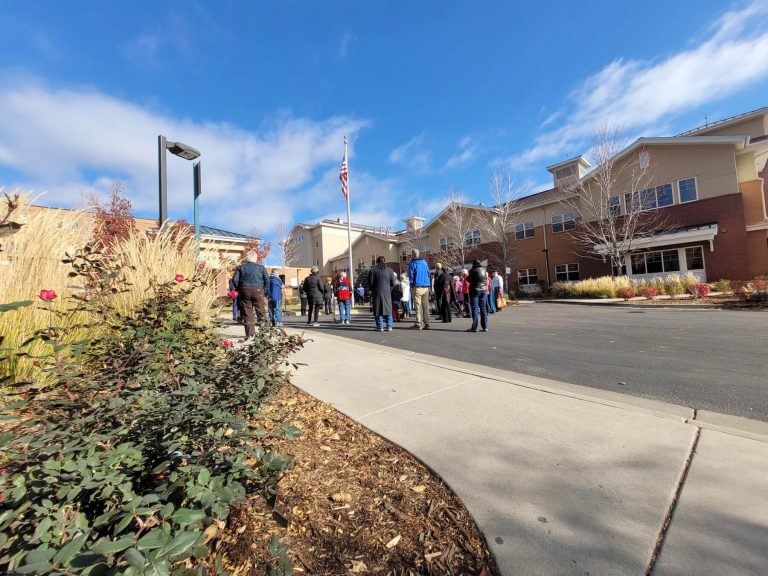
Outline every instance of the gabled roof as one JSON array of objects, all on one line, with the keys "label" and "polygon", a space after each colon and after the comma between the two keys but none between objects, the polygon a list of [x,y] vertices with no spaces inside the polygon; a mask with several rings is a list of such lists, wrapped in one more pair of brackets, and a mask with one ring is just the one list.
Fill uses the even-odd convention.
[{"label": "gabled roof", "polygon": [[[368,232],[362,232],[356,239],[352,241],[352,248],[365,237],[370,237],[379,240],[387,241],[388,242],[397,243],[399,239],[393,234],[388,235],[379,234]],[[348,248],[341,253],[329,258],[329,261],[337,259],[348,255]]]},{"label": "gabled roof", "polygon": [[756,116],[762,115],[768,113],[768,107],[763,107],[755,110],[743,113],[704,125],[678,134],[678,136],[687,136],[704,133],[746,120]]},{"label": "gabled roof", "polygon": [[217,238],[236,241],[260,240],[260,238],[245,235],[212,227],[201,225],[200,228],[200,232],[201,236],[215,237]]}]

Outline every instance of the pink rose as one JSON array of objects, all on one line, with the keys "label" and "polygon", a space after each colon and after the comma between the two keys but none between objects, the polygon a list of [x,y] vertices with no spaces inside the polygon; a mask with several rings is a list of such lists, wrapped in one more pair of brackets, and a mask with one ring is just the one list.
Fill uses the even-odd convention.
[{"label": "pink rose", "polygon": [[233,346],[233,342],[231,341],[232,340],[226,339],[222,341],[222,345],[225,347],[231,347]]},{"label": "pink rose", "polygon": [[184,282],[185,278],[183,275],[179,274],[178,274],[175,276],[175,281],[178,283]]},{"label": "pink rose", "polygon": [[232,290],[227,294],[231,297],[230,298],[234,299],[238,296],[238,292],[236,290]]},{"label": "pink rose", "polygon": [[48,301],[52,301],[56,299],[57,295],[55,291],[53,290],[40,290],[39,297],[41,300]]}]

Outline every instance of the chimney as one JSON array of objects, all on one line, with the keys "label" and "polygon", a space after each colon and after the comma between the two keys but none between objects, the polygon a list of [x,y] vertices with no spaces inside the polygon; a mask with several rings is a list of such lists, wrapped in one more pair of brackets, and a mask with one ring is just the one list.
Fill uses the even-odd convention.
[{"label": "chimney", "polygon": [[341,218],[337,218],[337,223],[341,224],[339,223],[341,223]]}]

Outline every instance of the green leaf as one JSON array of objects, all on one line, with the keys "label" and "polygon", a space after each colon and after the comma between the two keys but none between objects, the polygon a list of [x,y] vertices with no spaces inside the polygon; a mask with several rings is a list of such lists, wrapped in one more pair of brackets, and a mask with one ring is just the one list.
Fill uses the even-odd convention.
[{"label": "green leaf", "polygon": [[182,532],[174,537],[173,541],[162,549],[158,555],[158,557],[168,557],[175,560],[176,559],[190,550],[198,543],[202,536],[202,532]]},{"label": "green leaf", "polygon": [[185,508],[180,508],[170,517],[180,525],[187,525],[204,520],[207,516],[203,511]]},{"label": "green leaf", "polygon": [[114,554],[122,551],[130,547],[134,544],[134,539],[133,534],[113,541],[107,540],[101,540],[89,549],[91,553],[100,554]]},{"label": "green leaf", "polygon": [[24,301],[20,301],[9,303],[4,304],[0,304],[0,314],[5,312],[14,310],[32,305],[35,302],[31,300]]},{"label": "green leaf", "polygon": [[128,563],[131,566],[138,568],[143,568],[146,562],[146,559],[141,552],[134,548],[131,548],[125,552],[124,558]]},{"label": "green leaf", "polygon": [[76,537],[63,547],[59,551],[53,558],[54,564],[59,565],[66,566],[73,557],[81,550],[87,539],[87,535],[81,535]]},{"label": "green leaf", "polygon": [[140,550],[149,550],[162,547],[170,541],[171,537],[160,528],[155,528],[137,541],[137,548]]}]

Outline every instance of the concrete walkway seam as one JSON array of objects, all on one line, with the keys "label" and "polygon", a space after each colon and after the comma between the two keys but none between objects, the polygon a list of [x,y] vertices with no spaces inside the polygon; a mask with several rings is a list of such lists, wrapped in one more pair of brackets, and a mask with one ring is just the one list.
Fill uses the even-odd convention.
[{"label": "concrete walkway seam", "polygon": [[[604,398],[608,394],[612,395],[621,393],[596,389],[565,383],[559,383],[584,388],[583,392],[574,392],[560,389],[529,381],[527,378],[545,379],[512,372],[516,377],[506,377],[483,371],[481,366],[469,368],[457,365],[445,357],[444,362],[417,358],[415,352],[374,343],[350,339],[343,336],[323,332],[315,335],[345,342],[346,345],[368,349],[414,362],[441,368],[476,377],[509,384],[520,387],[622,410],[645,414],[661,418],[678,420],[690,425],[715,430],[723,433],[746,438],[768,444],[768,423],[764,433],[743,429],[737,425],[732,427],[721,424],[710,423],[705,420],[694,420],[696,412],[693,408],[635,396],[630,397],[640,402],[645,402],[671,408],[668,411],[641,406],[628,402]],[[299,333],[303,336],[308,333],[295,329],[288,329]],[[720,415],[722,420],[739,418]],[[765,424],[758,421],[751,421],[758,425]],[[685,410],[685,415],[680,414]]]},{"label": "concrete walkway seam", "polygon": [[668,531],[670,525],[681,493],[689,472],[701,433],[701,427],[696,427],[685,459],[679,476],[675,485],[670,501],[667,512],[664,518],[658,534],[657,539],[645,572],[645,576],[651,576]]},{"label": "concrete walkway seam", "polygon": [[373,411],[355,418],[360,421],[366,418],[386,411],[403,405],[429,397],[441,393],[478,380],[480,378],[471,378],[471,379],[456,383],[446,387],[423,394]]}]

